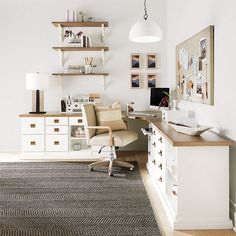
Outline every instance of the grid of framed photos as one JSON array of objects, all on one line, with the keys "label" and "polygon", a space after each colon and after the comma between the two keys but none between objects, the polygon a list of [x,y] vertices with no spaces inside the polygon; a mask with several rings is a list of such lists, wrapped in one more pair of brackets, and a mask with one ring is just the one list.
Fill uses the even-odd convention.
[{"label": "grid of framed photos", "polygon": [[[132,71],[130,75],[130,87],[135,89],[136,88],[152,88],[157,87],[158,77],[157,70],[160,69],[159,60],[157,53],[150,53],[144,54],[136,53],[132,53],[130,56],[130,68]],[[147,70],[145,72],[145,74],[143,70]]]}]

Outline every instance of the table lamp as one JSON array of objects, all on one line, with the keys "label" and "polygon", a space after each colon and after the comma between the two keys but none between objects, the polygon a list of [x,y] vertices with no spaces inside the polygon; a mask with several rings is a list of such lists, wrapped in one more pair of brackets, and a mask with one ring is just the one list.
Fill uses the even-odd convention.
[{"label": "table lamp", "polygon": [[26,89],[29,90],[35,90],[36,92],[36,111],[28,112],[31,114],[44,114],[47,112],[43,111],[40,111],[40,91],[43,91],[47,89],[52,86],[51,85],[50,80],[52,80],[50,74],[31,73],[27,73],[26,76]]}]

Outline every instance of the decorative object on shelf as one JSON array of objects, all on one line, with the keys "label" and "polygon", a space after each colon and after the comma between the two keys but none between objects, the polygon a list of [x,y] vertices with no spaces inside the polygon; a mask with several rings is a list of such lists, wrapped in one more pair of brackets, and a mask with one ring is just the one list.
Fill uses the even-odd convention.
[{"label": "decorative object on shelf", "polygon": [[69,43],[71,44],[72,43],[80,44],[80,46],[83,46],[81,42],[82,41],[81,39],[83,36],[83,32],[81,31],[77,33],[75,33],[71,30],[65,30],[65,33],[64,38],[68,38],[70,39]]},{"label": "decorative object on shelf", "polygon": [[66,21],[68,22],[72,22],[76,21],[76,12],[73,10],[66,10]]},{"label": "decorative object on shelf", "polygon": [[157,85],[157,74],[147,74],[147,88],[155,88]]},{"label": "decorative object on shelf", "polygon": [[147,62],[147,69],[158,69],[157,54],[155,53],[148,53],[146,57],[148,58],[146,58]]},{"label": "decorative object on shelf", "polygon": [[95,22],[95,18],[93,17],[88,17],[87,21],[90,22]]},{"label": "decorative object on shelf", "polygon": [[200,32],[189,39],[180,44],[176,48],[176,82],[177,98],[210,105],[214,105],[214,26],[209,26],[209,27]]},{"label": "decorative object on shelf", "polygon": [[40,91],[43,91],[51,87],[56,85],[55,83],[56,81],[50,77],[52,76],[48,74],[32,73],[27,73],[26,76],[26,89],[29,90],[35,90],[36,92],[36,98],[35,102],[36,108],[35,106],[35,111],[29,112],[31,114],[43,114],[47,113],[45,111],[41,111],[40,106],[41,106],[40,101],[41,100],[40,95]]},{"label": "decorative object on shelf", "polygon": [[69,93],[66,98],[66,112],[68,113],[72,113],[72,107],[73,99]]},{"label": "decorative object on shelf", "polygon": [[128,114],[132,112],[134,112],[135,108],[135,102],[130,102],[126,104],[126,113]]},{"label": "decorative object on shelf", "polygon": [[85,64],[84,66],[85,70],[85,74],[90,74],[92,72],[93,68],[92,61],[93,63],[93,57],[86,57],[84,58]]},{"label": "decorative object on shelf", "polygon": [[81,17],[81,22],[84,22],[85,20],[84,21],[85,13],[81,11],[79,13]]},{"label": "decorative object on shelf", "polygon": [[129,35],[129,39],[131,42],[144,43],[153,43],[162,40],[163,35],[160,27],[156,22],[148,20],[147,7],[147,0],[144,0],[144,20],[139,21],[133,25],[130,31]]},{"label": "decorative object on shelf", "polygon": [[98,93],[93,93],[89,94],[89,103],[98,104],[102,103],[101,102],[101,95]]},{"label": "decorative object on shelf", "polygon": [[135,53],[134,53],[130,55],[131,63],[131,69],[141,69],[141,54]]},{"label": "decorative object on shelf", "polygon": [[141,74],[137,73],[131,73],[131,79],[130,77],[131,82],[130,80],[131,88],[141,88]]}]

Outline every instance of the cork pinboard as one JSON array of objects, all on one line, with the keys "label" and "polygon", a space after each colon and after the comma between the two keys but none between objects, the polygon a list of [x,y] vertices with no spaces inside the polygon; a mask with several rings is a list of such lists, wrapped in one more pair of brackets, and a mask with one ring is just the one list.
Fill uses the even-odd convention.
[{"label": "cork pinboard", "polygon": [[182,99],[191,101],[210,105],[214,105],[214,26],[209,26],[209,27],[200,32],[189,39],[180,44],[176,48],[176,93],[177,99]]}]

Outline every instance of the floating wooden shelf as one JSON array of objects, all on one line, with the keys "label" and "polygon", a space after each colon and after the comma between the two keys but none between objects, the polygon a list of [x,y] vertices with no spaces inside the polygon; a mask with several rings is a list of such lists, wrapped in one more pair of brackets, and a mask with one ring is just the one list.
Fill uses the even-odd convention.
[{"label": "floating wooden shelf", "polygon": [[88,74],[80,73],[54,73],[51,75],[56,76],[109,76],[109,73],[92,73]]},{"label": "floating wooden shelf", "polygon": [[52,24],[56,27],[102,27],[102,26],[104,27],[108,27],[108,22],[52,22]]},{"label": "floating wooden shelf", "polygon": [[109,47],[53,47],[54,50],[63,51],[104,51],[102,50],[106,51],[109,51]]}]

